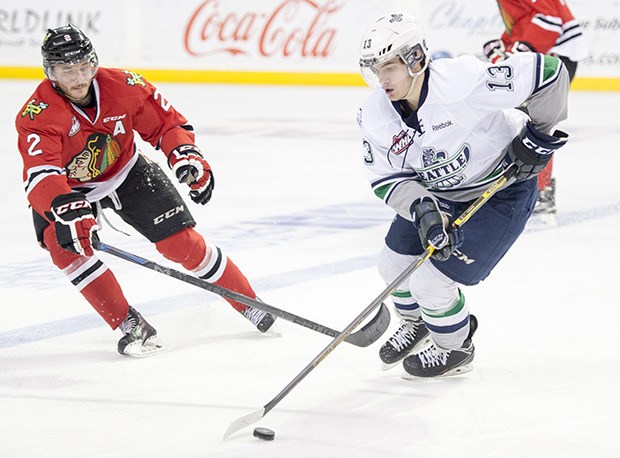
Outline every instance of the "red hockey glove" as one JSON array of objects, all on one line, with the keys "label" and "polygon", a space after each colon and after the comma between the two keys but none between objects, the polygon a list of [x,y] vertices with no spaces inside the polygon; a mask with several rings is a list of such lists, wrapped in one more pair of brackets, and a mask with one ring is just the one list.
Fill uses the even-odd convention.
[{"label": "red hockey glove", "polygon": [[51,205],[51,211],[54,217],[56,234],[58,244],[63,248],[74,253],[84,256],[93,256],[93,251],[91,241],[92,237],[96,239],[96,231],[98,227],[90,204],[83,193],[75,192],[74,193],[64,194],[55,197]]},{"label": "red hockey glove", "polygon": [[483,46],[483,51],[488,61],[495,63],[506,59],[516,52],[534,52],[533,48],[529,43],[521,41],[517,41],[507,48],[501,39],[497,39],[486,42]]},{"label": "red hockey glove", "polygon": [[173,150],[168,157],[168,164],[179,181],[179,183],[186,183],[190,188],[190,197],[196,203],[205,205],[210,200],[214,187],[214,179],[213,174],[209,165],[195,145],[189,144],[185,144],[178,147]]}]

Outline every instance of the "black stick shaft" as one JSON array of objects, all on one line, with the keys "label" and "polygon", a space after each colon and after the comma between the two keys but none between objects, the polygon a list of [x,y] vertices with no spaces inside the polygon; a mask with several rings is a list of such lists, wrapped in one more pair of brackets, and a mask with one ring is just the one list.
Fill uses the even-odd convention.
[{"label": "black stick shaft", "polygon": [[[341,332],[315,322],[249,297],[222,287],[186,273],[170,268],[99,241],[93,243],[96,249],[113,255],[120,258],[190,284],[206,290],[226,298],[236,301],[245,305],[257,308],[272,314],[275,316],[320,333],[333,337],[339,336]],[[350,343],[357,345],[357,341],[351,340]]]}]

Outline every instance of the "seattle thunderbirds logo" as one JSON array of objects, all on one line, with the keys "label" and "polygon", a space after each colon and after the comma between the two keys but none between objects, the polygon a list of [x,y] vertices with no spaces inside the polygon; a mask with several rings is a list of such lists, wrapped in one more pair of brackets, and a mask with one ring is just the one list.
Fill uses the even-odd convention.
[{"label": "seattle thunderbirds logo", "polygon": [[447,152],[442,150],[438,151],[431,147],[422,148],[422,161],[425,168],[416,170],[427,186],[439,189],[449,189],[458,186],[465,178],[462,173],[468,163],[470,155],[470,148],[468,144],[464,144],[455,156],[449,157]]}]

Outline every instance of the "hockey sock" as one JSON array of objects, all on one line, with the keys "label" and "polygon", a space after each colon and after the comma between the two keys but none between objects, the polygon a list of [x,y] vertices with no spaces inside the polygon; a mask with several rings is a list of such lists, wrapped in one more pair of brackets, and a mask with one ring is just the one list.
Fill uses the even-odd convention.
[{"label": "hockey sock", "polygon": [[[184,268],[191,271],[197,276],[217,285],[234,291],[252,298],[257,298],[247,279],[238,268],[219,248],[204,241],[203,237],[191,228],[186,228],[161,241],[156,243],[156,247],[161,254],[171,260],[182,264]],[[240,313],[248,307],[235,301],[225,298]]]},{"label": "hockey sock", "polygon": [[469,330],[469,311],[463,294],[458,289],[458,296],[450,306],[436,309],[422,308],[422,315],[425,323],[431,334],[433,339],[437,345],[445,349],[454,349],[459,348],[467,337]]},{"label": "hockey sock", "polygon": [[553,165],[553,156],[551,159],[542,171],[538,176],[538,191],[542,190],[547,187],[551,186],[551,182]]},{"label": "hockey sock", "polygon": [[120,323],[124,320],[127,315],[129,305],[114,275],[103,262],[95,257],[80,257],[62,271],[77,288],[80,292],[96,311],[108,324],[112,329],[116,329]]},{"label": "hockey sock", "polygon": [[127,316],[129,305],[113,273],[106,267],[104,272],[96,279],[80,290],[82,294],[97,312],[108,324],[112,329],[116,329]]},{"label": "hockey sock", "polygon": [[391,298],[394,305],[396,314],[401,318],[407,318],[411,319],[420,317],[420,308],[413,298],[409,290],[396,290],[391,293]]},{"label": "hockey sock", "polygon": [[55,236],[51,225],[45,232],[45,243],[48,248],[54,264],[61,269],[71,282],[112,329],[116,329],[127,315],[129,305],[114,275],[103,262],[96,257],[86,257],[75,254],[59,247],[55,241]]}]

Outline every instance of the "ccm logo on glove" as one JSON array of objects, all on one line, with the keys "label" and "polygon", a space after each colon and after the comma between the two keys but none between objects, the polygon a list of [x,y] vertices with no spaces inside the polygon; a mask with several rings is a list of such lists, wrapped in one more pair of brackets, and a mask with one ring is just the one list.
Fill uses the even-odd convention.
[{"label": "ccm logo on glove", "polygon": [[75,201],[60,205],[54,208],[54,213],[57,215],[62,215],[69,211],[82,209],[85,208],[91,209],[92,208],[89,201],[84,200],[79,201]]}]

